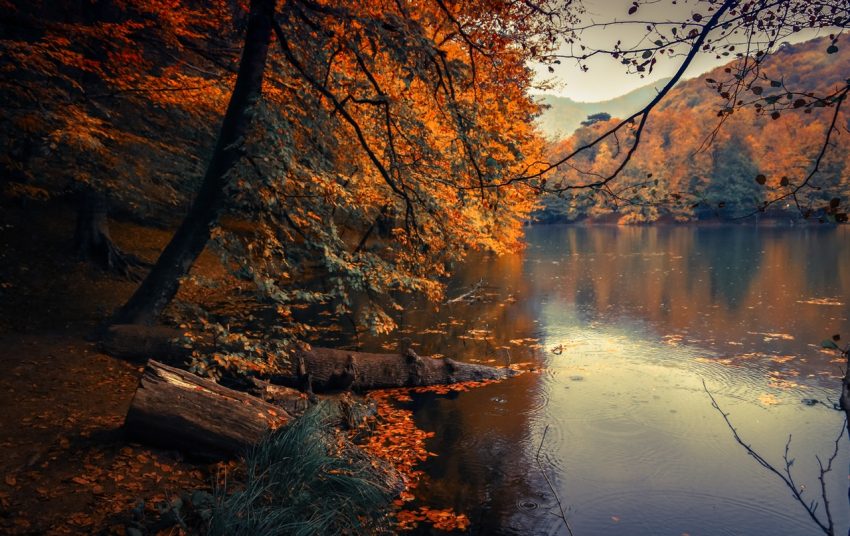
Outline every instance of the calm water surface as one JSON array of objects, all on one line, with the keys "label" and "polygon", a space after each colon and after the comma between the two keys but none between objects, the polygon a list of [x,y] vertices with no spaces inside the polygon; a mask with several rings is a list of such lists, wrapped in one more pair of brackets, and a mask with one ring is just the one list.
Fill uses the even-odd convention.
[{"label": "calm water surface", "polygon": [[[780,466],[789,434],[794,473],[813,500],[818,490],[816,454],[828,458],[843,423],[843,414],[821,404],[808,407],[802,399],[836,402],[840,361],[818,344],[836,332],[850,339],[850,234],[846,228],[789,229],[662,227],[637,228],[545,226],[528,229],[526,251],[515,256],[472,261],[450,286],[449,296],[459,295],[480,280],[485,283],[477,301],[405,312],[402,331],[414,341],[420,354],[440,353],[466,361],[532,363],[541,371],[453,396],[417,395],[411,404],[418,427],[437,433],[427,447],[439,455],[422,464],[428,476],[418,491],[420,504],[466,512],[473,521],[472,534],[567,534],[556,513],[557,503],[535,461],[539,448],[542,465],[566,508],[575,535],[803,535],[820,533],[787,489],[737,445],[703,388],[703,380],[745,439],[766,458]],[[849,529],[848,470],[850,442],[844,437],[834,473],[827,482],[840,535]],[[360,338],[361,347],[375,349],[394,342]]]}]

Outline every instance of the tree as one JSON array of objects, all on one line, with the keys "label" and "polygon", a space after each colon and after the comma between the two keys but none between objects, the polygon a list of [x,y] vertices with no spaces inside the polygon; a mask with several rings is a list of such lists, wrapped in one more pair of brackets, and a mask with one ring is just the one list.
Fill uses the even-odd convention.
[{"label": "tree", "polygon": [[[254,283],[281,329],[258,334],[267,344],[286,349],[311,327],[295,316],[300,307],[324,308],[380,333],[393,329],[401,294],[421,294],[435,300],[441,295],[446,275],[472,248],[506,252],[518,246],[521,225],[534,204],[534,191],[522,186],[493,190],[485,186],[500,178],[523,172],[539,157],[543,145],[530,123],[539,109],[526,94],[532,78],[525,62],[546,47],[535,7],[494,1],[483,7],[426,1],[406,7],[390,2],[377,11],[371,3],[350,3],[342,8],[295,2],[283,7],[275,21],[276,52],[271,60],[261,121],[247,138],[246,155],[232,179],[226,219],[212,231],[217,246],[225,252],[234,274]],[[242,220],[237,233],[226,221]],[[306,30],[312,35],[309,43],[301,38]]]},{"label": "tree", "polygon": [[611,119],[611,115],[604,112],[597,113],[588,115],[586,120],[581,122],[581,125],[586,127],[594,124],[598,122],[603,122],[607,121]]}]

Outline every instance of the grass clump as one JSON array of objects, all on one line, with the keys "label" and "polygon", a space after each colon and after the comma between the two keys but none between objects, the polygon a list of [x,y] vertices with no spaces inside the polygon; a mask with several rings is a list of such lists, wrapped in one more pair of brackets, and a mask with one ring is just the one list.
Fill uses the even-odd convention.
[{"label": "grass clump", "polygon": [[347,440],[333,425],[335,406],[323,401],[287,428],[274,432],[250,451],[246,459],[246,476],[244,488],[228,494],[225,489],[218,493],[206,534],[228,536],[281,535],[304,536],[322,534],[371,534],[389,532],[390,525],[387,514],[398,489],[398,478],[392,471]]}]

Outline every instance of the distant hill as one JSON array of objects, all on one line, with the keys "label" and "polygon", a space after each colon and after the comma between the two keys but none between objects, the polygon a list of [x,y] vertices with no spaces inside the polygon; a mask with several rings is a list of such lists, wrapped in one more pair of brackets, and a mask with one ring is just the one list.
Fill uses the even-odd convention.
[{"label": "distant hill", "polygon": [[[806,177],[823,142],[834,108],[809,106],[816,101],[803,98],[798,109],[784,110],[773,120],[770,113],[757,114],[753,108],[739,109],[729,116],[709,144],[705,140],[720,121],[718,113],[726,103],[707,80],[728,80],[724,65],[695,78],[679,83],[651,114],[636,154],[610,188],[620,199],[589,189],[571,190],[544,200],[544,207],[538,214],[539,220],[573,220],[589,217],[628,223],[639,223],[667,219],[681,221],[735,218],[756,211],[765,201],[786,194]],[[836,53],[828,54],[829,38],[822,38],[782,47],[764,63],[760,74],[768,78],[757,84],[760,88],[742,93],[741,99],[754,99],[756,95],[778,104],[794,102],[805,92],[824,94],[841,88],[850,77],[850,47],[842,46]],[[816,218],[831,220],[846,218],[850,199],[850,113],[845,106],[838,121],[839,131],[811,184],[818,188],[802,190],[797,197],[801,208]],[[621,160],[624,136],[618,140],[608,140],[571,162],[575,168],[566,168],[548,179],[550,185],[588,183],[612,172]],[[578,145],[588,143],[620,118],[637,110],[648,98],[629,107],[625,113],[612,113],[613,119],[577,129],[571,137],[552,144],[549,158],[557,159]],[[801,213],[790,198],[769,210],[777,216],[796,218]],[[795,94],[787,94],[784,88],[770,85],[781,80]],[[557,109],[553,107],[546,123],[551,125]],[[828,207],[837,198],[840,207]],[[653,89],[642,88],[644,97]],[[638,100],[634,93],[626,96]]]},{"label": "distant hill", "polygon": [[538,120],[538,124],[548,139],[555,140],[570,136],[589,115],[603,112],[615,117],[627,116],[647,104],[670,79],[664,78],[613,99],[596,102],[579,102],[566,97],[561,97],[550,95],[540,95],[540,102],[549,106]]}]

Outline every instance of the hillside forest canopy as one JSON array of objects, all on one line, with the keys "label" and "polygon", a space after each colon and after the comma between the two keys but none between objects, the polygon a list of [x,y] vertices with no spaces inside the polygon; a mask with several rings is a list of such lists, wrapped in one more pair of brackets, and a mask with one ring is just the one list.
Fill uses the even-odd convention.
[{"label": "hillside forest canopy", "polygon": [[[308,392],[324,389],[498,380],[517,370],[449,361],[423,361],[402,338],[396,353],[366,382],[364,357],[311,346],[333,329],[380,335],[393,334],[414,300],[434,310],[461,298],[446,295],[449,278],[476,254],[505,255],[522,250],[526,227],[533,222],[586,220],[632,224],[768,218],[835,225],[847,223],[850,159],[850,50],[844,33],[850,21],[847,1],[669,0],[669,17],[657,18],[658,0],[635,0],[608,7],[610,18],[599,22],[579,0],[351,0],[95,0],[0,0],[0,168],[3,206],[35,217],[62,206],[74,211],[74,221],[52,229],[66,240],[56,255],[81,260],[95,278],[133,282],[116,307],[100,304],[85,336],[130,355],[156,348],[175,356],[176,369],[149,367],[142,381],[161,382],[188,372],[228,388],[268,390],[277,380]],[[641,79],[664,66],[672,71],[641,106],[621,115],[596,111],[565,139],[547,139],[538,126],[548,111],[538,95],[557,89],[556,68],[569,64],[586,71],[597,56],[616,60],[622,72]],[[157,230],[167,236],[154,256],[145,257],[113,240],[113,229],[122,223]],[[718,67],[693,78],[693,62],[709,56]],[[198,270],[201,255],[214,256],[215,271]],[[152,347],[149,336],[170,333]],[[142,338],[115,343],[116,334]],[[15,292],[0,286],[0,299]],[[408,367],[394,377],[391,368]]]}]

